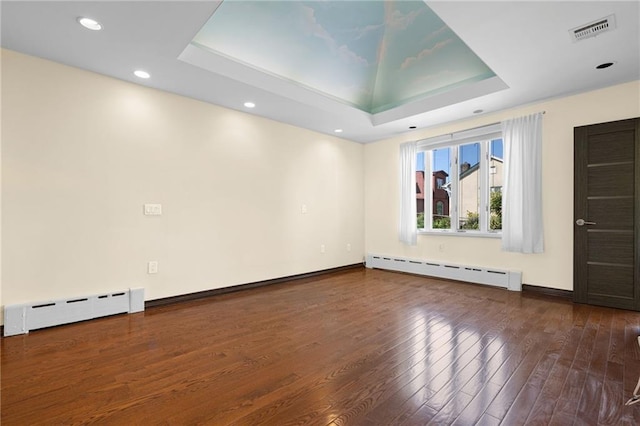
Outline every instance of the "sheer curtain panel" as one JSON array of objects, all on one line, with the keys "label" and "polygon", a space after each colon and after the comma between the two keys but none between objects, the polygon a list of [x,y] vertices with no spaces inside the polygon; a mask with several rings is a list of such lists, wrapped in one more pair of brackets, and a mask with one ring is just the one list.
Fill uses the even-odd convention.
[{"label": "sheer curtain panel", "polygon": [[502,122],[502,127],[504,146],[504,172],[502,246],[503,251],[527,253],[543,253],[542,188],[541,164],[542,150],[542,112],[527,116],[513,119]]},{"label": "sheer curtain panel", "polygon": [[399,224],[399,238],[401,242],[410,245],[417,245],[417,224],[416,201],[416,152],[417,154],[416,142],[408,142],[400,145],[400,182],[401,186],[400,191],[401,198]]}]

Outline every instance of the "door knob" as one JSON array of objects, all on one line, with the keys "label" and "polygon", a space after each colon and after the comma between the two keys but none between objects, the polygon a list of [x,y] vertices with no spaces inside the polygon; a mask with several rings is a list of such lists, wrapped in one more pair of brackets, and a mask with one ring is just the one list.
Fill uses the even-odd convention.
[{"label": "door knob", "polygon": [[578,226],[591,225],[596,225],[596,223],[594,222],[586,221],[583,219],[578,219],[577,218],[576,223]]}]

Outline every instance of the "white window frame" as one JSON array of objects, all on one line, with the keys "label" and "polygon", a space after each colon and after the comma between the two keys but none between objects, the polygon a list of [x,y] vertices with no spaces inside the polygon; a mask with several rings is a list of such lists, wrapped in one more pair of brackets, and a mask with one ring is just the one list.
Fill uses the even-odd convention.
[{"label": "white window frame", "polygon": [[[440,136],[423,140],[417,142],[417,151],[424,152],[424,163],[425,176],[424,189],[425,197],[424,201],[425,209],[424,228],[418,229],[418,233],[427,234],[501,238],[501,230],[489,230],[490,216],[490,207],[489,186],[490,178],[489,161],[491,153],[491,140],[502,139],[501,126],[499,122],[491,125]],[[479,143],[481,150],[479,172],[480,193],[479,208],[479,230],[459,229],[459,221],[460,215],[458,210],[459,164],[460,146]],[[451,220],[451,229],[433,229],[433,189],[432,150],[450,148],[450,175],[449,179],[451,187],[449,213]]]}]

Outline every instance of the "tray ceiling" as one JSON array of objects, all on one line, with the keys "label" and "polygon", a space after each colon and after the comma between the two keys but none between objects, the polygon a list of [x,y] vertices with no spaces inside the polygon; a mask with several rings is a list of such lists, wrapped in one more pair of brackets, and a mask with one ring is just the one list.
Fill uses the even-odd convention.
[{"label": "tray ceiling", "polygon": [[387,111],[410,102],[486,80],[496,76],[491,70],[423,1],[396,1],[376,2],[240,1],[226,0],[217,9],[192,40],[191,45],[210,53],[218,54],[325,95],[371,114]]}]

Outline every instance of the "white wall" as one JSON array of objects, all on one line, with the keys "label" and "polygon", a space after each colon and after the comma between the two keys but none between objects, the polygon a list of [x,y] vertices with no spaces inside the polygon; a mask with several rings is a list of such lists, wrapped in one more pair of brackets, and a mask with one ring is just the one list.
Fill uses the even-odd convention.
[{"label": "white wall", "polygon": [[[640,116],[640,82],[637,81],[592,92],[508,110],[436,128],[427,129],[365,146],[365,248],[367,253],[384,254],[480,266],[505,268],[523,271],[523,283],[554,288],[572,290],[573,230],[573,127]],[[397,236],[399,204],[398,157],[400,143],[448,133],[493,123],[509,118],[530,114],[539,111],[546,111],[543,121],[543,209],[545,232],[545,253],[536,255],[527,255],[502,252],[500,248],[500,240],[487,238],[423,235],[418,236],[418,245],[413,247],[400,244]]]},{"label": "white wall", "polygon": [[[13,52],[2,50],[2,294],[1,305],[29,302],[143,286],[148,300],[308,272],[362,262],[364,253],[363,196],[363,145],[317,133]],[[162,203],[162,217],[144,217],[143,203]],[[148,260],[159,260],[159,274],[147,275],[146,268]],[[301,214],[302,203],[307,205],[308,214]],[[320,254],[320,244],[326,245],[326,253]]]}]

